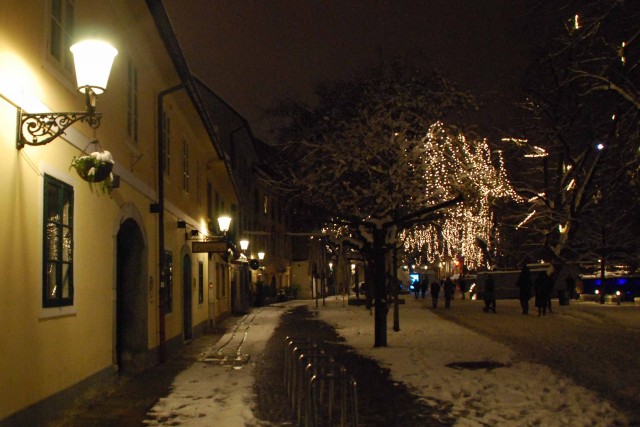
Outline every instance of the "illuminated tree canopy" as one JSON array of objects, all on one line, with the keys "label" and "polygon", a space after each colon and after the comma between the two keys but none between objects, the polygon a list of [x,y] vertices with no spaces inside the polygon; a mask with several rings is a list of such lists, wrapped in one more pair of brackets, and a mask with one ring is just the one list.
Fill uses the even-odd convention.
[{"label": "illuminated tree canopy", "polygon": [[[376,345],[387,345],[384,325],[388,301],[386,282],[389,253],[404,240],[429,250],[427,257],[443,251],[462,251],[476,264],[480,264],[480,256],[475,241],[476,237],[486,237],[491,228],[490,206],[497,198],[514,195],[509,186],[498,155],[493,155],[485,141],[465,137],[460,128],[449,124],[456,123],[457,115],[475,107],[472,96],[462,92],[436,72],[425,74],[412,67],[398,63],[377,68],[362,79],[320,87],[317,93],[319,102],[313,107],[297,103],[284,103],[273,111],[276,122],[279,161],[273,165],[281,179],[276,183],[285,193],[293,206],[304,206],[310,216],[330,225],[362,252],[372,265],[376,314]],[[428,241],[430,235],[438,240],[437,244]],[[439,233],[431,233],[431,224]]]}]

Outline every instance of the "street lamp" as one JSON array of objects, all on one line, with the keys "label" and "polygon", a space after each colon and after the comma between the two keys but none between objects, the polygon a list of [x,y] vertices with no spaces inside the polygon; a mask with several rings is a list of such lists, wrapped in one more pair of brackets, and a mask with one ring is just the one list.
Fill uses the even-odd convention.
[{"label": "street lamp", "polygon": [[85,40],[73,45],[70,49],[74,57],[77,85],[78,90],[85,95],[86,112],[72,112],[24,113],[22,109],[18,109],[18,125],[16,147],[21,150],[25,144],[36,146],[45,145],[64,133],[67,128],[77,121],[86,122],[91,128],[96,129],[100,126],[101,113],[96,113],[95,109],[97,96],[105,92],[113,61],[118,52],[112,45],[100,40]]},{"label": "street lamp", "polygon": [[265,252],[261,252],[263,251],[259,252],[258,253],[258,258],[260,261],[264,260],[265,256]]},{"label": "street lamp", "polygon": [[247,250],[249,245],[249,241],[245,239],[239,241],[240,247],[242,251],[246,251]]},{"label": "street lamp", "polygon": [[218,223],[220,231],[225,234],[229,231],[230,228],[231,218],[232,217],[225,215],[218,217]]}]

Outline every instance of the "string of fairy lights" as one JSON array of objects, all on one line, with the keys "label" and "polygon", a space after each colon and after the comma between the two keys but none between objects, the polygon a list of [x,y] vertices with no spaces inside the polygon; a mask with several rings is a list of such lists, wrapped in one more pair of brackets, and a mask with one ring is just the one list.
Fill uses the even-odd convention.
[{"label": "string of fairy lights", "polygon": [[487,261],[483,251],[478,244],[478,239],[485,242],[496,241],[497,232],[494,226],[494,217],[491,207],[494,200],[505,198],[521,201],[508,179],[501,151],[492,152],[486,139],[479,140],[468,138],[460,133],[452,133],[441,121],[432,125],[428,133],[422,140],[424,189],[428,200],[440,201],[452,198],[462,189],[466,197],[464,201],[444,212],[442,218],[431,224],[418,226],[412,229],[403,231],[401,236],[408,251],[418,249],[420,255],[416,262],[420,264],[429,264],[438,260],[463,258],[466,266],[473,269],[485,266]]},{"label": "string of fairy lights", "polygon": [[[429,264],[439,260],[463,258],[466,266],[473,270],[487,265],[486,255],[477,242],[499,242],[499,234],[494,224],[492,205],[495,200],[507,198],[523,202],[508,180],[502,151],[492,151],[486,139],[472,139],[448,128],[441,122],[436,122],[429,129],[426,135],[414,144],[406,144],[407,140],[397,141],[418,149],[407,150],[405,165],[414,173],[420,175],[423,195],[420,199],[425,206],[434,205],[452,199],[462,192],[466,196],[463,201],[441,213],[441,217],[431,223],[417,226],[402,231],[399,237],[408,252],[419,253],[416,264]],[[350,235],[349,227],[334,225],[322,231],[334,237]],[[397,133],[396,138],[405,138]]]}]

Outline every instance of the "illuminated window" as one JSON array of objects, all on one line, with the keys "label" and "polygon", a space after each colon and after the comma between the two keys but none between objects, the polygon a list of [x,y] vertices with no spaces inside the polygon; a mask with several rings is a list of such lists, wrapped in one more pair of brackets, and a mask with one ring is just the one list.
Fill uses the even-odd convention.
[{"label": "illuminated window", "polygon": [[49,51],[50,57],[56,61],[62,69],[71,74],[74,68],[72,54],[70,50],[73,41],[74,19],[74,0],[51,0],[51,6],[49,44]]},{"label": "illuminated window", "polygon": [[44,181],[44,204],[43,257],[43,307],[56,307],[73,305],[73,201],[74,195],[72,187],[45,174]]}]

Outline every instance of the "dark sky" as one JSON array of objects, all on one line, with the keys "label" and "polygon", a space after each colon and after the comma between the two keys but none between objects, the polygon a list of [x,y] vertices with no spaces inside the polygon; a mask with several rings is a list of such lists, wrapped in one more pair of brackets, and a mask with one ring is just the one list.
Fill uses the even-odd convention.
[{"label": "dark sky", "polygon": [[314,87],[321,82],[347,78],[358,70],[369,68],[383,57],[414,58],[439,70],[448,78],[474,93],[480,101],[487,104],[485,122],[494,126],[505,127],[501,94],[510,91],[523,66],[527,40],[522,31],[524,9],[522,0],[174,0],[164,0],[165,5],[193,73],[248,120],[257,136],[268,140],[267,121],[264,111],[279,99],[288,98],[311,100]]}]

